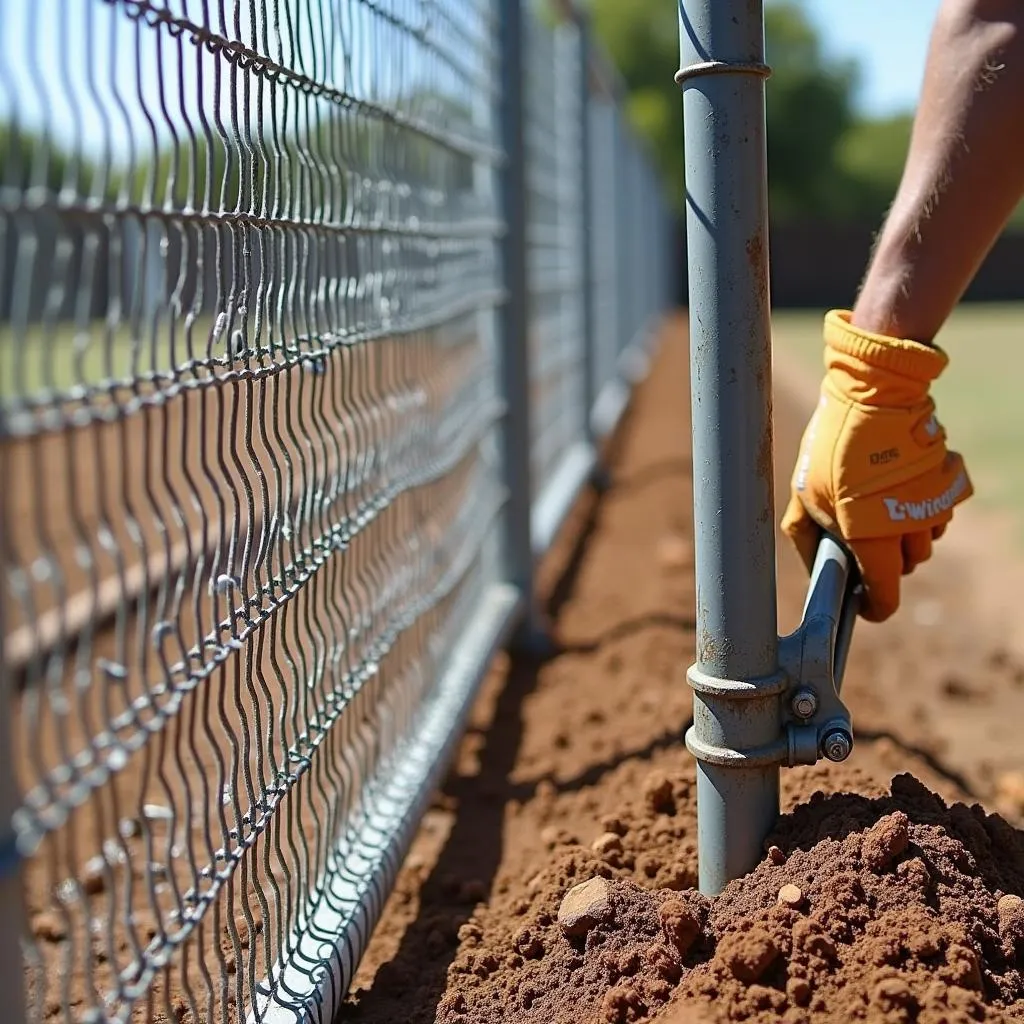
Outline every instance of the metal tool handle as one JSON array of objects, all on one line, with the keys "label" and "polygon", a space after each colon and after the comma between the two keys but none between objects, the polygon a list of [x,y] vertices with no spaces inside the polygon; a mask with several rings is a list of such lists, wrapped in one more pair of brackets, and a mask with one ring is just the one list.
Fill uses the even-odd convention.
[{"label": "metal tool handle", "polygon": [[854,560],[844,545],[832,536],[822,535],[818,545],[800,625],[794,633],[780,639],[779,653],[781,665],[791,684],[784,710],[789,764],[813,764],[821,755],[833,761],[844,761],[854,748],[851,717],[839,694],[859,604],[860,584]]},{"label": "metal tool handle", "polygon": [[835,686],[837,693],[841,688],[859,605],[861,588],[859,575],[853,558],[844,545],[829,534],[823,534],[818,547],[803,612],[803,620],[820,617],[830,619],[836,624],[832,646],[832,666]]}]

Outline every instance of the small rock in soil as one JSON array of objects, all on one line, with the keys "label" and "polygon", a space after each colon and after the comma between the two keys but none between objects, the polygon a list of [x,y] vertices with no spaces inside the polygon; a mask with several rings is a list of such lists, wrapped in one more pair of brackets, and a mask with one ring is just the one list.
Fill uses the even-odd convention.
[{"label": "small rock in soil", "polygon": [[606,832],[594,840],[591,848],[596,855],[606,858],[610,855],[623,853],[623,845],[621,837],[617,834],[613,832]]},{"label": "small rock in soil", "polygon": [[793,977],[788,980],[786,986],[786,992],[787,996],[792,1003],[799,1007],[805,1007],[809,1003],[812,992],[812,987],[807,979],[799,977]]},{"label": "small rock in soil", "polygon": [[562,900],[558,913],[558,922],[564,933],[569,936],[582,936],[597,924],[609,920],[613,914],[610,883],[602,877],[596,877],[575,886],[568,891]]},{"label": "small rock in soil", "polygon": [[779,891],[777,900],[780,905],[794,909],[798,909],[804,904],[804,895],[801,889],[795,885],[790,883],[782,886]]}]

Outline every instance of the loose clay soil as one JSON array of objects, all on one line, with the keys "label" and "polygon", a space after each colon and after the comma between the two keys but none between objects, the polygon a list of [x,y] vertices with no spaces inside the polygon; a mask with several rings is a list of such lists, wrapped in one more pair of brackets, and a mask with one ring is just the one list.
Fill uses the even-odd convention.
[{"label": "loose clay soil", "polygon": [[[465,1024],[660,1021],[921,1021],[1024,1020],[1024,903],[1023,784],[1017,732],[1024,707],[1024,660],[978,589],[1011,585],[1011,569],[956,537],[985,525],[971,513],[960,517],[931,563],[906,582],[902,614],[882,627],[858,626],[844,693],[853,710],[858,745],[849,763],[784,771],[783,814],[758,867],[711,902],[696,893],[694,767],[680,741],[692,709],[684,672],[694,657],[691,486],[684,321],[669,323],[655,367],[614,444],[612,489],[581,501],[544,568],[545,592],[560,650],[551,658],[502,657],[486,681],[451,774],[424,821],[340,1018],[378,1024]],[[776,474],[780,509],[799,434],[814,399],[813,384],[776,354]],[[785,546],[779,546],[780,629],[795,626],[806,585],[803,569]]]}]

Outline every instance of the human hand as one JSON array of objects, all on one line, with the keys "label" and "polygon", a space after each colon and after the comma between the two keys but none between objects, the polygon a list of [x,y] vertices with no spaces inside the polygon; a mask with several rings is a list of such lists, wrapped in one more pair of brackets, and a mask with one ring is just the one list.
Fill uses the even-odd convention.
[{"label": "human hand", "polygon": [[880,622],[893,615],[900,602],[900,578],[931,557],[933,540],[939,539],[953,515],[953,508],[974,493],[960,454],[946,450],[946,437],[927,389],[949,360],[940,348],[870,333],[851,326],[848,311],[831,311],[824,320],[826,374],[817,407],[805,431],[792,483],[792,496],[781,525],[810,570],[822,530],[844,540],[857,562],[864,590],[859,612],[866,620]]}]

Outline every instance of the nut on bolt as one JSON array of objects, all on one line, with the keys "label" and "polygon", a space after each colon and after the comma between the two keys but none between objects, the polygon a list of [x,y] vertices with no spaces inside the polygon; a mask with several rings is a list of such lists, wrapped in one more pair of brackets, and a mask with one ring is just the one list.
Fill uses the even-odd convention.
[{"label": "nut on bolt", "polygon": [[833,762],[841,762],[847,759],[852,751],[852,738],[845,730],[836,728],[826,734],[822,742],[822,750],[826,758]]},{"label": "nut on bolt", "polygon": [[793,712],[798,718],[805,719],[810,719],[816,712],[818,708],[818,701],[816,693],[807,687],[797,690],[792,699],[791,704],[791,708]]}]

